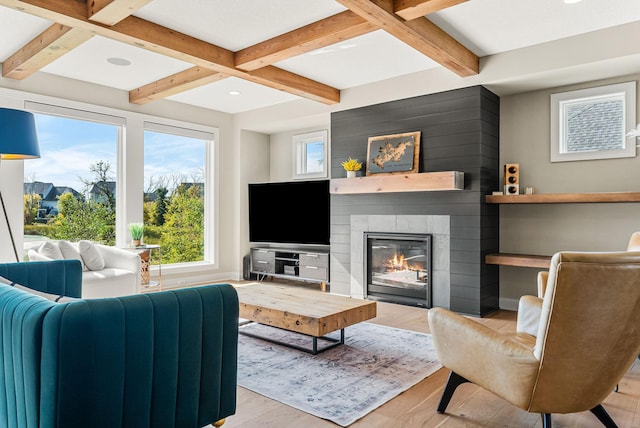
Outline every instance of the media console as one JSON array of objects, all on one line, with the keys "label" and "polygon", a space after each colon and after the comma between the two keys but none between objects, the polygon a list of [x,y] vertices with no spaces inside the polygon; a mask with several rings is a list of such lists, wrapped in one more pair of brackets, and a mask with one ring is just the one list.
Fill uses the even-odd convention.
[{"label": "media console", "polygon": [[329,253],[325,251],[296,250],[290,249],[262,248],[251,248],[251,273],[255,274],[259,277],[273,277],[300,280],[320,283],[324,292],[329,279]]}]

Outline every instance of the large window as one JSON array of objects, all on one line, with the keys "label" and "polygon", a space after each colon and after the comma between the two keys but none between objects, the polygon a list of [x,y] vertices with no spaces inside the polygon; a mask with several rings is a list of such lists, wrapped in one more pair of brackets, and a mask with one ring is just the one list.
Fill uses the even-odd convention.
[{"label": "large window", "polygon": [[145,185],[144,204],[144,243],[161,245],[163,263],[201,262],[209,259],[207,252],[207,212],[206,207],[210,192],[207,176],[208,154],[214,135],[205,132],[145,122],[144,145],[144,181]]},{"label": "large window", "polygon": [[635,156],[635,141],[626,137],[627,132],[635,128],[635,99],[636,87],[635,82],[628,82],[555,94],[551,95],[551,162],[630,157]]},{"label": "large window", "polygon": [[66,110],[33,104],[38,133],[41,157],[24,163],[24,215],[25,249],[34,247],[49,239],[61,239],[73,241],[85,239],[110,245],[115,245],[116,202],[117,198],[117,155],[123,128],[116,118],[104,117],[105,121],[97,123],[98,115],[81,115],[74,111],[74,118],[62,115]]},{"label": "large window", "polygon": [[24,109],[35,114],[41,157],[24,162],[24,253],[48,240],[62,240],[76,241],[84,239],[115,246],[131,246],[132,240],[129,225],[143,223],[143,243],[161,245],[161,256],[152,261],[179,273],[182,263],[191,263],[184,268],[191,271],[216,267],[217,230],[216,211],[216,160],[218,131],[214,127],[45,97],[35,96],[33,100],[24,98]]}]

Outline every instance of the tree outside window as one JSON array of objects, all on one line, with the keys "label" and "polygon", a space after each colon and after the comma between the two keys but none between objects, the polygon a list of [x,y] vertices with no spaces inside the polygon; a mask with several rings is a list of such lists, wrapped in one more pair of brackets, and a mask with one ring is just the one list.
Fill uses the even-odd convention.
[{"label": "tree outside window", "polygon": [[176,134],[151,130],[146,130],[145,135],[145,153],[144,242],[150,244],[159,244],[162,248],[162,264],[205,261],[205,214],[206,182],[205,176],[206,158],[208,140],[181,135],[179,130],[175,130]]},{"label": "tree outside window", "polygon": [[111,245],[115,244],[116,198],[116,187],[115,164],[120,135],[119,126],[44,114],[34,114],[38,131],[41,157],[25,164],[24,195],[24,215],[25,249],[36,247],[46,240],[57,239],[76,241],[84,239]]}]

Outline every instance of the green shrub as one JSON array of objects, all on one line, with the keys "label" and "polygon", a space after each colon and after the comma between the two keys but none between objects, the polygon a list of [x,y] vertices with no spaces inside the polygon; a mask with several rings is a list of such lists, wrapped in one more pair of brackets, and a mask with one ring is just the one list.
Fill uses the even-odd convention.
[{"label": "green shrub", "polygon": [[51,238],[55,236],[56,232],[56,226],[47,224],[32,224],[24,226],[24,235],[30,235],[45,236]]}]

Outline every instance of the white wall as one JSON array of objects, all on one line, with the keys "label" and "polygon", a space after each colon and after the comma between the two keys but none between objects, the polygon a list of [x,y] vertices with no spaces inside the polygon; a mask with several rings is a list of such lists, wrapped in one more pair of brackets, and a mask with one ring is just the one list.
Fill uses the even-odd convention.
[{"label": "white wall", "polygon": [[[501,163],[520,163],[520,187],[533,186],[537,193],[564,193],[640,191],[640,156],[630,158],[550,163],[550,97],[552,93],[608,84],[640,80],[640,73],[623,77],[502,97],[500,122]],[[635,231],[640,230],[640,203],[593,204],[500,205],[500,252],[549,255],[561,250],[592,251],[610,251],[625,250],[630,236]],[[519,297],[524,294],[536,294],[536,277],[538,269],[510,267],[500,267],[500,285],[501,307],[516,308]],[[635,107],[638,115],[637,122],[640,123],[640,109]]]},{"label": "white wall", "polygon": [[[241,131],[241,149],[240,153],[242,161],[241,170],[240,185],[237,192],[240,198],[237,215],[240,225],[239,241],[240,253],[243,257],[249,254],[248,205],[248,183],[261,182],[266,182],[270,181],[270,164],[271,158],[270,139],[268,135],[249,131]],[[268,211],[269,207],[265,207],[265,215],[269,215]]]}]

